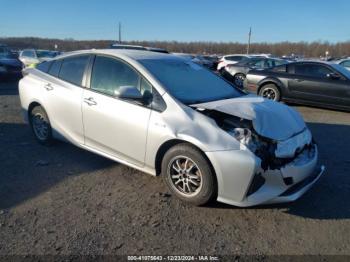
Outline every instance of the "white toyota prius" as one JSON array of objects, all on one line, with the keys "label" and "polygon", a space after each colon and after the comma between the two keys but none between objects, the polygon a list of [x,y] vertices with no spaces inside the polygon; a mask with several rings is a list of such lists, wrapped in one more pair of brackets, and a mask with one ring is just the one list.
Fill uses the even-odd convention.
[{"label": "white toyota prius", "polygon": [[299,113],[286,105],[243,93],[217,75],[192,62],[177,56],[146,51],[128,50],[89,50],[69,53],[25,70],[24,77],[19,84],[20,99],[25,118],[30,125],[37,140],[43,144],[49,144],[55,139],[68,141],[78,146],[155,176],[162,175],[172,193],[184,201],[197,205],[202,205],[213,199],[232,205],[243,206],[294,201],[309,189],[322,175],[325,167],[318,165],[318,151],[311,134]]}]

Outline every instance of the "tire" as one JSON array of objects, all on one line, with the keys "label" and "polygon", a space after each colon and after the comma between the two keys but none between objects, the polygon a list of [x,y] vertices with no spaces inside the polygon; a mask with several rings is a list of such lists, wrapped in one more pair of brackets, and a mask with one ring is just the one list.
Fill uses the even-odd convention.
[{"label": "tire", "polygon": [[275,101],[280,101],[281,99],[281,93],[277,86],[274,84],[267,84],[263,86],[262,86],[260,90],[259,91],[259,95],[265,98]]},{"label": "tire", "polygon": [[36,139],[40,144],[45,145],[51,145],[53,141],[52,132],[52,130],[49,119],[45,110],[40,106],[36,106],[31,110],[30,115],[30,125],[32,129],[34,135]]},{"label": "tire", "polygon": [[[190,145],[185,143],[179,144],[169,149],[164,156],[162,162],[162,175],[168,187],[174,195],[185,202],[199,206],[203,205],[213,200],[216,195],[216,181],[214,173],[208,161],[201,151]],[[185,171],[186,168],[188,172]]]},{"label": "tire", "polygon": [[234,85],[241,89],[243,89],[243,83],[246,77],[246,75],[242,73],[236,73],[238,74],[234,75],[233,80]]}]

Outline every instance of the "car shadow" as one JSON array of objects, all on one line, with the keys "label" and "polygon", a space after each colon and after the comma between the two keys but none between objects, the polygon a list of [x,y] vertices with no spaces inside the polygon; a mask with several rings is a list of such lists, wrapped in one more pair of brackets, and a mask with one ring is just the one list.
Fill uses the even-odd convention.
[{"label": "car shadow", "polygon": [[43,192],[47,191],[51,188],[65,179],[83,174],[87,176],[91,172],[109,167],[113,165],[119,165],[117,163],[64,142],[56,142],[52,147],[46,147],[41,145],[36,142],[28,125],[17,123],[0,123],[0,209],[8,209],[35,197]]},{"label": "car shadow", "polygon": [[[41,146],[35,140],[28,126],[21,123],[0,123],[0,209],[8,209],[47,191],[58,183],[72,176],[82,175],[87,176],[92,172],[119,164],[66,143],[58,142],[52,147]],[[308,123],[316,141],[318,142],[320,155],[320,162],[326,166],[326,172],[311,190],[294,203],[253,207],[247,209],[258,209],[279,210],[288,214],[307,218],[320,219],[350,219],[350,208],[347,202],[350,195],[350,178],[349,174],[350,166],[350,126],[344,125],[313,123]],[[207,208],[220,209],[239,209],[239,208],[219,203],[214,203],[207,206]]]},{"label": "car shadow", "polygon": [[18,85],[19,79],[0,79],[0,96],[6,95],[18,95]]},{"label": "car shadow", "polygon": [[[348,203],[350,192],[350,125],[327,124],[317,123],[307,123],[313,134],[319,148],[319,163],[326,165],[326,172],[320,179],[308,192],[295,202],[246,208],[247,209],[269,209],[280,210],[285,213],[306,218],[319,219],[350,219],[350,206]],[[242,209],[240,208],[216,202],[211,204],[207,207],[215,209]]]}]

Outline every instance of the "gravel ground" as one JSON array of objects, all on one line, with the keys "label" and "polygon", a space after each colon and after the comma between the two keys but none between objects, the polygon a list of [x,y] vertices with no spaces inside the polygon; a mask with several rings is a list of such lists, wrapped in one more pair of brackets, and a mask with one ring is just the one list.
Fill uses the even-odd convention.
[{"label": "gravel ground", "polygon": [[153,254],[200,254],[213,255],[244,254],[265,255],[288,254],[339,254],[350,255],[350,207],[349,203],[350,191],[350,114],[342,112],[305,107],[296,107],[303,115],[319,144],[320,160],[327,166],[327,172],[311,190],[295,203],[251,208],[239,208],[217,203],[204,207],[195,207],[184,204],[169,194],[165,185],[160,177],[153,177],[65,143],[59,143],[50,147],[43,147],[36,143],[28,126],[22,121],[16,83],[0,83],[0,255],[79,254],[99,255],[104,254]]}]

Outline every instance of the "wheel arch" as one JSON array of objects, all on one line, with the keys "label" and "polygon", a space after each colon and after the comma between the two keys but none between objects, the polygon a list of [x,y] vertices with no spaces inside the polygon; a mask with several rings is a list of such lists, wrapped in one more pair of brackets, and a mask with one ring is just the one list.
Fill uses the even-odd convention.
[{"label": "wheel arch", "polygon": [[284,92],[284,87],[283,83],[279,80],[274,78],[269,78],[262,80],[258,85],[257,94],[259,94],[261,89],[262,89],[262,87],[269,84],[273,84],[277,87],[281,94],[281,96]]},{"label": "wheel arch", "polygon": [[155,166],[156,176],[161,175],[161,171],[162,161],[167,151],[171,148],[177,145],[182,144],[186,144],[193,147],[199,151],[206,160],[208,163],[213,175],[214,175],[215,191],[215,199],[217,198],[218,190],[218,180],[215,169],[212,163],[209,158],[201,148],[190,142],[185,140],[179,139],[172,139],[163,143],[159,148],[156,154],[155,161]]},{"label": "wheel arch", "polygon": [[33,109],[38,106],[41,106],[42,107],[41,103],[37,101],[33,101],[29,104],[27,112],[27,118],[29,123],[30,119],[30,114]]},{"label": "wheel arch", "polygon": [[160,175],[161,173],[161,166],[164,156],[169,149],[179,144],[186,144],[195,148],[200,152],[201,152],[204,157],[205,157],[212,169],[215,175],[215,170],[210,160],[203,150],[201,148],[194,144],[188,141],[180,139],[174,138],[176,139],[173,139],[166,141],[158,148],[155,159],[155,167],[156,175]]}]

